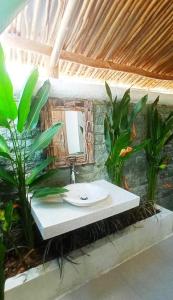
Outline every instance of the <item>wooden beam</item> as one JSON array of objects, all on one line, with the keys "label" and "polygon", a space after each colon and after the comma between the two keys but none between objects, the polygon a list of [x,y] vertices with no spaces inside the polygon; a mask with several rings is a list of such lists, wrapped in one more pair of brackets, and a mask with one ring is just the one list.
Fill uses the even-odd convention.
[{"label": "wooden beam", "polygon": [[100,69],[105,69],[117,71],[130,73],[150,78],[154,79],[165,80],[173,80],[173,75],[161,74],[153,72],[148,71],[143,69],[132,66],[120,64],[111,61],[107,61],[99,59],[95,59],[78,54],[70,52],[64,51],[62,49],[61,53],[60,58],[67,61],[87,66]]},{"label": "wooden beam", "polygon": [[47,70],[48,76],[55,78],[58,78],[59,76],[59,62],[54,68],[49,68],[49,66]]},{"label": "wooden beam", "polygon": [[50,68],[55,68],[58,63],[61,51],[63,47],[67,32],[68,32],[69,26],[71,19],[72,14],[76,5],[79,0],[68,0],[68,2],[62,19],[59,31],[58,32],[54,45],[50,59]]},{"label": "wooden beam", "polygon": [[52,52],[52,47],[45,45],[41,43],[36,42],[33,40],[26,39],[19,36],[14,35],[10,34],[3,34],[1,37],[1,41],[6,44],[10,47],[12,47],[34,52],[45,55],[50,56]]},{"label": "wooden beam", "polygon": [[[147,71],[143,69],[132,66],[131,66],[115,63],[111,61],[106,61],[99,59],[95,59],[78,54],[62,50],[60,54],[60,59],[79,64],[84,65],[90,67],[101,69],[105,69],[124,72],[130,73],[150,78],[154,79],[165,80],[173,80],[173,75],[170,75],[153,72]],[[18,36],[13,35],[9,34],[3,34],[1,38],[2,42],[6,43],[9,45],[7,46],[23,49],[25,50],[34,52],[45,55],[50,57],[52,52],[52,47],[50,46],[39,43],[32,40],[25,39]],[[53,70],[49,70],[49,74],[52,76],[57,77],[58,71],[58,65],[51,69]]]}]

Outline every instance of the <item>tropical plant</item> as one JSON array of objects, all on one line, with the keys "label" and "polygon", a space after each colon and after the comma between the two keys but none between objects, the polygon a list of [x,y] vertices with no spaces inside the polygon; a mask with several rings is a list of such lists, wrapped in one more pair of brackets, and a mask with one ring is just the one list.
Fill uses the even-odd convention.
[{"label": "tropical plant", "polygon": [[22,225],[24,231],[25,239],[29,247],[33,247],[33,233],[32,228],[33,222],[31,212],[30,202],[28,198],[28,194],[30,190],[38,197],[42,197],[48,194],[62,193],[65,189],[59,188],[44,187],[41,191],[37,184],[43,177],[51,176],[51,172],[45,175],[43,172],[48,165],[52,162],[53,158],[49,157],[37,166],[28,174],[28,166],[35,153],[44,149],[48,146],[61,127],[62,123],[56,123],[44,132],[37,135],[29,147],[27,143],[28,136],[37,125],[39,118],[40,111],[45,104],[48,98],[50,87],[49,81],[45,81],[42,87],[38,91],[34,98],[33,95],[39,75],[36,69],[32,71],[25,85],[19,101],[18,108],[13,92],[13,86],[5,67],[5,57],[1,46],[0,48],[0,126],[6,129],[9,135],[9,140],[5,139],[4,136],[0,135],[0,157],[7,161],[11,170],[1,167],[0,170],[0,178],[8,183],[8,184],[13,185],[17,192]]},{"label": "tropical plant", "polygon": [[109,104],[110,109],[109,113],[106,113],[104,123],[104,127],[105,141],[108,154],[108,157],[106,161],[106,165],[109,176],[113,183],[123,187],[123,169],[125,161],[134,153],[144,148],[146,141],[137,145],[134,145],[134,140],[136,136],[134,123],[137,115],[143,108],[147,101],[147,94],[138,102],[134,106],[130,113],[130,89],[127,90],[121,100],[122,101],[117,101],[117,97],[113,98],[111,90],[106,81],[105,83],[106,90],[109,100],[108,104]]},{"label": "tropical plant", "polygon": [[157,105],[159,101],[159,97],[158,96],[154,102],[148,106],[147,113],[147,139],[149,139],[148,143],[145,147],[147,162],[148,163],[147,170],[148,185],[147,200],[154,204],[156,201],[156,193],[158,177],[159,172],[163,169],[167,167],[168,162],[168,158],[163,151],[165,146],[173,137],[173,112],[171,112],[164,120],[161,115],[158,111]]}]

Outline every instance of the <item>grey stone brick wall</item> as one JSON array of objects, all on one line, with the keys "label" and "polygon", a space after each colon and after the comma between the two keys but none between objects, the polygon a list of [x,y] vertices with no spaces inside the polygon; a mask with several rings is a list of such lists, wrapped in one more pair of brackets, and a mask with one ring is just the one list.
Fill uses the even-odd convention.
[{"label": "grey stone brick wall", "polygon": [[[76,176],[76,181],[79,182],[91,181],[99,179],[105,179],[109,180],[106,170],[105,165],[105,161],[107,157],[106,149],[104,139],[104,118],[107,108],[105,102],[101,101],[94,101],[94,147],[95,163],[87,165],[79,166],[76,168],[78,173]],[[131,191],[139,195],[143,200],[146,195],[147,182],[146,173],[146,164],[145,153],[146,152],[142,151],[138,153],[133,155],[127,162],[125,166],[124,174],[128,183],[130,190]],[[173,198],[172,200],[173,192],[173,141],[167,145],[165,150],[167,154],[170,158],[170,163],[167,169],[161,172],[159,176],[158,193],[158,202],[164,206],[168,208],[173,209]],[[54,177],[50,182],[45,183],[51,186],[62,185],[69,184],[70,180],[70,172],[69,168],[64,168],[62,169],[58,169]],[[146,121],[146,115],[145,111],[138,116],[136,121],[137,137],[137,142],[138,142],[145,137]],[[43,155],[39,153],[34,157],[34,161],[29,163],[29,170],[43,159]],[[171,111],[173,111],[173,107],[169,106],[159,106],[159,110],[164,117]],[[31,136],[28,136],[28,143],[30,143],[38,130],[33,131]],[[5,186],[1,184],[0,189],[0,197],[4,190]],[[0,161],[0,166],[5,162]],[[2,134],[6,135],[5,130]]]}]

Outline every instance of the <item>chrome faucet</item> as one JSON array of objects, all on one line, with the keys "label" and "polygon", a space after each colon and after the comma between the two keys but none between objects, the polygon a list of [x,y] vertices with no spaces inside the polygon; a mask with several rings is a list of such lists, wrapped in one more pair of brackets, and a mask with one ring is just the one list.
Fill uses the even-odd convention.
[{"label": "chrome faucet", "polygon": [[69,156],[70,168],[70,182],[71,184],[75,184],[76,182],[76,174],[80,174],[75,170],[75,165],[76,157],[74,156]]}]

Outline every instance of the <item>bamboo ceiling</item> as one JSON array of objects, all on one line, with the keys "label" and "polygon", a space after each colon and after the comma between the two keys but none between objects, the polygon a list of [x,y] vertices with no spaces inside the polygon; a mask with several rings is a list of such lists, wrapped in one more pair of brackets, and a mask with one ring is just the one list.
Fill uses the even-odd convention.
[{"label": "bamboo ceiling", "polygon": [[7,55],[12,60],[35,65],[43,67],[47,69],[51,75],[60,77],[65,75],[100,80],[106,80],[135,87],[146,88],[150,89],[157,88],[173,91],[173,0],[30,0],[25,8],[10,25],[2,36],[2,41],[7,51]]}]

